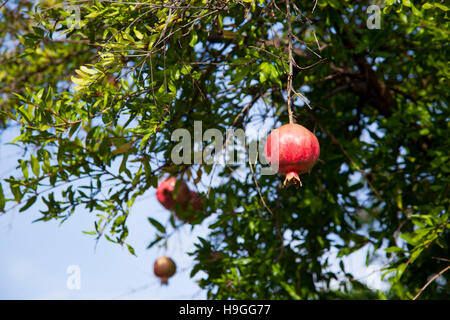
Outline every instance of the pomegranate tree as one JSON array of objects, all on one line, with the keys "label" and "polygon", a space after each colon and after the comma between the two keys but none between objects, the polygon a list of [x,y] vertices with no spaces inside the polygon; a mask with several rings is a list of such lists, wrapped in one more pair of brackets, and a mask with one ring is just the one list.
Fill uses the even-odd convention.
[{"label": "pomegranate tree", "polygon": [[161,284],[168,284],[168,279],[174,275],[176,271],[176,265],[174,261],[170,258],[166,256],[165,256],[158,258],[154,263],[154,274],[161,280]]},{"label": "pomegranate tree", "polygon": [[184,181],[178,181],[175,177],[171,177],[164,180],[158,185],[156,192],[156,196],[158,200],[166,209],[171,210],[175,210],[175,203],[179,204],[181,208],[186,208],[190,200],[190,191],[187,185]]},{"label": "pomegranate tree", "polygon": [[278,172],[286,175],[284,185],[293,184],[302,184],[298,175],[309,171],[313,167],[319,156],[320,152],[319,142],[314,134],[306,128],[298,124],[293,123],[289,123],[278,128],[272,131],[266,142],[265,149],[265,155],[270,165]]}]

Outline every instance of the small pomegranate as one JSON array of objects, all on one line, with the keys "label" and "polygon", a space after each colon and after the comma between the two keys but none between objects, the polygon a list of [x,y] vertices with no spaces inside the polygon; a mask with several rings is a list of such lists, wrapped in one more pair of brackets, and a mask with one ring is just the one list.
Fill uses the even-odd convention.
[{"label": "small pomegranate", "polygon": [[265,149],[265,155],[270,165],[278,172],[287,175],[283,185],[296,184],[302,185],[298,174],[309,172],[319,157],[320,152],[320,148],[318,140],[314,134],[306,128],[298,124],[291,123],[282,126],[272,131],[266,142]]},{"label": "small pomegranate", "polygon": [[189,206],[186,206],[186,208],[182,208],[179,210],[175,210],[174,212],[176,217],[180,220],[187,223],[191,222],[194,218],[198,216],[198,211],[202,211],[204,207],[203,206],[203,200],[197,192],[191,191],[190,192]]},{"label": "small pomegranate", "polygon": [[190,194],[190,203],[193,210],[198,211],[203,210],[203,201],[200,195],[196,192],[195,191],[191,191]]},{"label": "small pomegranate", "polygon": [[171,210],[175,209],[175,203],[179,203],[182,208],[184,208],[188,205],[190,198],[190,193],[189,189],[187,185],[184,181],[179,181],[177,191],[176,197],[174,197],[174,193],[177,185],[177,180],[174,176],[164,180],[158,185],[156,192],[156,196],[158,200],[166,209]]},{"label": "small pomegranate", "polygon": [[159,258],[154,262],[154,274],[161,280],[161,284],[167,285],[168,283],[168,279],[174,275],[176,271],[176,264],[171,258],[164,256]]}]

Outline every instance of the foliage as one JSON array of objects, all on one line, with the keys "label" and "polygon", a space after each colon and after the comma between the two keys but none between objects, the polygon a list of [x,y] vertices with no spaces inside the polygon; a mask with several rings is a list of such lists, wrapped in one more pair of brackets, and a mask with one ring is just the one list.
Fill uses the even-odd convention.
[{"label": "foliage", "polygon": [[[66,3],[56,0],[41,0],[34,9],[31,1],[9,1],[0,8],[0,103],[3,124],[19,125],[21,134],[13,141],[27,152],[17,165],[21,173],[3,180],[0,189],[0,209],[7,211],[18,205],[23,212],[39,201],[46,205],[39,220],[67,219],[83,206],[97,214],[93,235],[133,248],[127,242],[127,218],[133,203],[168,173],[198,184],[214,175],[220,183],[200,187],[207,206],[203,215],[193,221],[194,226],[209,217],[210,236],[196,241],[194,276],[200,269],[208,275],[199,282],[211,298],[307,299],[344,298],[346,290],[336,290],[334,282],[343,278],[352,297],[412,299],[428,279],[449,265],[449,200],[450,172],[448,128],[448,59],[448,7],[442,3],[421,1],[386,1],[381,14],[381,29],[366,28],[368,1],[290,1],[293,53],[295,61],[293,111],[298,122],[316,132],[321,146],[320,162],[303,179],[302,189],[280,187],[281,175],[260,175],[261,162],[254,167],[233,165],[222,167],[209,164],[176,165],[169,159],[176,142],[170,138],[176,128],[186,128],[193,134],[194,121],[202,121],[203,131],[213,127],[223,131],[274,122],[275,127],[287,122],[286,91],[289,57],[285,1],[249,0],[95,1]],[[350,253],[368,249],[367,264],[380,260],[391,285],[388,293],[373,293],[347,273],[342,262]],[[450,291],[447,272],[423,291],[421,298],[447,298]],[[148,219],[159,233],[150,246],[162,243],[167,231],[156,216]],[[336,251],[341,271],[332,273],[327,266]],[[75,8],[79,8],[80,22],[73,19]],[[172,228],[178,227],[172,217]]]}]

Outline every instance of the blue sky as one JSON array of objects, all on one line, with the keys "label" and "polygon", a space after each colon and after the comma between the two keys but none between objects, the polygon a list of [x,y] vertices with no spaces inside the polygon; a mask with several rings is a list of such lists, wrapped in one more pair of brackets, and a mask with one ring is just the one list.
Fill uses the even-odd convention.
[{"label": "blue sky", "polygon": [[[133,257],[126,249],[103,240],[94,251],[94,239],[80,232],[92,229],[92,222],[88,213],[81,210],[60,227],[56,222],[39,223],[30,223],[38,216],[35,209],[25,213],[12,212],[1,217],[0,226],[0,299],[114,299],[118,298],[149,299],[195,299],[206,298],[205,293],[201,292],[193,280],[189,279],[189,270],[193,263],[184,251],[193,249],[189,241],[192,238],[184,227],[171,240],[167,252],[177,263],[178,271],[174,277],[170,279],[168,286],[161,286],[152,269],[154,259],[164,253],[162,249],[148,250],[144,249],[151,240],[153,231],[151,225],[147,223],[145,209],[157,205],[137,204],[130,217],[130,241],[136,249],[138,257]],[[69,290],[66,285],[69,275],[66,269],[71,265],[79,265],[81,272],[81,290]],[[161,209],[157,208],[154,213],[168,214]]]}]

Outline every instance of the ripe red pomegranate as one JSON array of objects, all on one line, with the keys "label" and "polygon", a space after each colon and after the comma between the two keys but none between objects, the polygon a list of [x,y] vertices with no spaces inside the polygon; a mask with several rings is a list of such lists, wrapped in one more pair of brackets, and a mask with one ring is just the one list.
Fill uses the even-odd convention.
[{"label": "ripe red pomegranate", "polygon": [[291,123],[282,126],[272,131],[266,142],[265,149],[265,155],[270,165],[278,172],[287,175],[283,185],[294,184],[302,184],[299,177],[299,174],[307,172],[313,167],[319,156],[320,152],[319,142],[314,134],[306,128],[298,124]]},{"label": "ripe red pomegranate", "polygon": [[187,185],[184,181],[179,181],[177,191],[176,197],[174,197],[175,189],[177,184],[177,180],[175,177],[171,177],[162,181],[157,188],[156,192],[156,196],[158,200],[166,209],[170,210],[174,210],[176,203],[180,204],[181,207],[184,208],[188,205],[190,198],[190,193],[189,189]]},{"label": "ripe red pomegranate", "polygon": [[168,283],[168,279],[174,275],[176,271],[176,265],[172,259],[168,257],[164,256],[159,258],[154,262],[154,274],[161,279],[161,284],[163,284],[167,285]]}]

